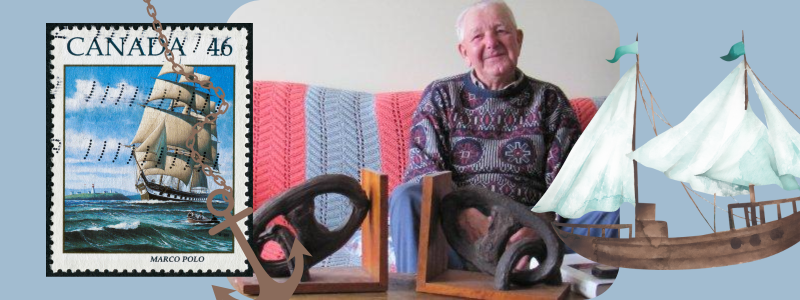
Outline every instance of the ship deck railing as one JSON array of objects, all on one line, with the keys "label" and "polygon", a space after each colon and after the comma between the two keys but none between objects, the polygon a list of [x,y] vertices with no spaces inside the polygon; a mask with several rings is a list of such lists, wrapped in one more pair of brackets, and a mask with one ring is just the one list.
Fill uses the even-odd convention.
[{"label": "ship deck railing", "polygon": [[[760,225],[766,224],[765,206],[772,205],[776,205],[777,213],[777,218],[778,220],[782,219],[781,204],[790,202],[792,203],[793,213],[797,213],[797,201],[800,201],[800,197],[758,202],[736,203],[728,204],[728,209],[729,221],[731,230],[735,230],[733,215],[734,209],[739,208],[743,208],[746,227],[757,226],[760,218]],[[759,210],[760,216],[757,216],[756,209],[757,207]]]},{"label": "ship deck railing", "polygon": [[553,222],[553,224],[557,226],[562,228],[562,230],[567,231],[563,228],[570,227],[569,233],[573,233],[576,228],[588,228],[586,236],[590,236],[591,229],[596,228],[602,229],[601,233],[601,237],[606,237],[606,229],[618,229],[616,230],[628,229],[629,234],[628,238],[632,238],[632,224],[579,224],[563,223]]}]

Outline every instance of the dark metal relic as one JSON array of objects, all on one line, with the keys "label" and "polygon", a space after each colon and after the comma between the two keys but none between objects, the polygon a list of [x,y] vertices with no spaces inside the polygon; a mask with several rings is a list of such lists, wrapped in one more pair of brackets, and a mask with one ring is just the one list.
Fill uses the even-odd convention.
[{"label": "dark metal relic", "polygon": [[[358,181],[348,176],[335,174],[317,176],[287,191],[259,208],[254,215],[254,243],[253,248],[260,251],[269,241],[277,242],[288,256],[290,248],[296,238],[300,239],[301,244],[307,249],[312,256],[304,256],[305,262],[305,268],[309,268],[332,254],[346,244],[363,222],[370,207],[368,198]],[[348,198],[353,207],[350,217],[344,226],[335,230],[330,230],[325,226],[318,223],[314,215],[315,207],[314,197],[330,193],[340,194]],[[293,264],[288,260],[265,260],[259,256],[260,262],[270,276],[285,277],[291,275]],[[293,229],[280,224],[267,225],[279,216],[284,216]],[[303,273],[305,282],[308,273],[306,269]]]},{"label": "dark metal relic", "polygon": [[[536,215],[523,205],[503,196],[479,187],[467,186],[456,190],[446,195],[441,201],[440,208],[443,231],[450,246],[461,256],[482,272],[495,276],[495,288],[508,291],[511,283],[522,286],[528,286],[540,283],[555,285],[561,284],[560,268],[564,254],[564,246],[549,223]],[[464,229],[459,226],[458,217],[462,211],[473,207],[486,216],[491,216],[492,220],[487,233],[475,241],[470,241]],[[539,238],[535,239],[525,238],[507,247],[507,242],[511,236],[523,227],[531,228],[538,233]],[[539,261],[539,265],[534,269],[514,272],[515,265],[526,254]]]}]

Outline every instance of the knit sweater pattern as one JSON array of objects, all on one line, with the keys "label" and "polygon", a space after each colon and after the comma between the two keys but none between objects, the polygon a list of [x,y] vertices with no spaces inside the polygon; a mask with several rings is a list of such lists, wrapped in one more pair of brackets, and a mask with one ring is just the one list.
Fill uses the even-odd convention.
[{"label": "knit sweater pattern", "polygon": [[406,181],[419,181],[423,175],[441,171],[451,171],[456,186],[477,185],[506,196],[528,206],[534,206],[544,193],[555,177],[580,134],[580,125],[564,93],[555,85],[526,76],[523,82],[511,88],[497,91],[480,88],[471,81],[469,72],[432,82],[425,90],[412,120],[408,166],[404,177]]}]

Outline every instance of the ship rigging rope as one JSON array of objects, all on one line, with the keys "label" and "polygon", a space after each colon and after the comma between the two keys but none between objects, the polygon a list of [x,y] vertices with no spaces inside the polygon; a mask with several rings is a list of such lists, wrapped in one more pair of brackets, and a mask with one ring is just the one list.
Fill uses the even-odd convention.
[{"label": "ship rigging rope", "polygon": [[750,67],[748,62],[747,66],[756,78],[773,96],[791,112],[799,119],[800,119],[800,116],[799,116],[790,108],[784,103],[767,87],[760,79]]},{"label": "ship rigging rope", "polygon": [[[720,207],[715,204],[712,203],[705,198],[703,197],[695,191],[693,189],[689,188],[689,190],[690,190],[699,197],[701,198],[710,204],[711,204],[717,208],[726,212],[728,212],[729,211],[725,209]],[[732,214],[732,215],[742,219],[744,219],[744,217],[739,216],[735,214]],[[735,202],[739,203],[738,201]],[[731,198],[733,198],[732,196]]]},{"label": "ship rigging rope", "polygon": [[[642,80],[648,90],[649,94],[651,98],[651,110],[653,110],[653,114],[659,117],[662,121],[663,122],[671,127],[673,127],[666,119],[666,117],[661,109],[659,104],[658,103],[654,98],[653,94],[649,88],[649,86],[644,78],[642,73],[639,70],[638,73]],[[654,113],[654,109],[652,107],[652,103],[656,103],[654,104],[659,108],[660,114],[656,114]]]},{"label": "ship rigging rope", "polygon": [[[653,128],[654,133],[657,137],[658,134],[656,128],[656,126],[653,119],[652,120],[649,113],[647,113],[647,104],[644,97],[641,85],[638,85],[638,87],[643,103],[645,111],[648,117],[648,119],[651,124]],[[638,73],[639,77],[640,75],[641,77],[641,73]],[[637,72],[638,72],[638,68],[637,67]],[[652,103],[651,106],[652,108]]]},{"label": "ship rigging rope", "polygon": [[710,224],[703,214],[700,210],[696,203],[691,196],[688,191],[684,183],[682,181],[681,183],[685,190],[687,194],[693,203],[696,207],[698,211],[711,229],[712,229],[712,231],[716,232],[711,226]]}]

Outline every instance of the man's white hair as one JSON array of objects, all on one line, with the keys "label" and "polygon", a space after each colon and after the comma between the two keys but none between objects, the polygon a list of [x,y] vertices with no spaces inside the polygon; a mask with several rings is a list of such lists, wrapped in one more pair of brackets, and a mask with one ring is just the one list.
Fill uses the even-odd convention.
[{"label": "man's white hair", "polygon": [[509,17],[510,21],[515,29],[517,26],[514,15],[509,6],[502,0],[483,0],[478,2],[477,2],[466,8],[460,13],[456,21],[456,32],[459,42],[463,40],[464,34],[464,30],[463,26],[464,18],[467,13],[473,9],[483,9],[491,5],[498,5],[500,9],[506,12]]}]

